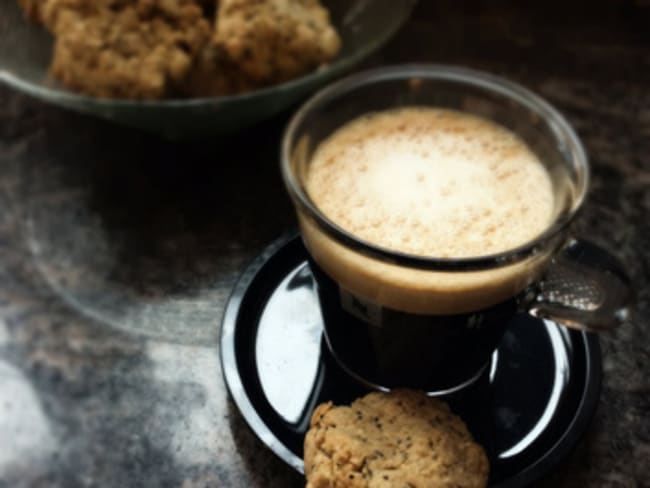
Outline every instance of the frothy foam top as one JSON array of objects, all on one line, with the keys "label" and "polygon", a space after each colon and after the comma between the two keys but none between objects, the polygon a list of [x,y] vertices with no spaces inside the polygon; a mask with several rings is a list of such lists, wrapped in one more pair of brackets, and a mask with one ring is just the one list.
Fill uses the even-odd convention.
[{"label": "frothy foam top", "polygon": [[415,255],[444,258],[474,257],[510,250],[533,239],[548,227],[553,213],[553,192],[550,177],[539,159],[517,135],[494,123],[470,114],[441,109],[406,108],[371,114],[348,123],[333,134],[318,147],[312,159],[306,181],[307,192],[317,207],[332,221],[355,236],[379,246]]}]

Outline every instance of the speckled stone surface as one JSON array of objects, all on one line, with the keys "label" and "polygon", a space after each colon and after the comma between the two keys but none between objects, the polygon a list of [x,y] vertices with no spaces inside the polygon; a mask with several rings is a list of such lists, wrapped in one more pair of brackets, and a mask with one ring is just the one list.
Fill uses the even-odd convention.
[{"label": "speckled stone surface", "polygon": [[[0,487],[299,487],[305,481],[271,454],[249,430],[228,396],[221,374],[216,344],[222,310],[239,271],[268,243],[296,226],[277,168],[278,143],[287,113],[227,141],[167,142],[44,105],[0,87],[0,467]],[[412,21],[372,62],[431,61],[466,65],[511,77],[536,91],[558,106],[575,126],[591,155],[593,179],[589,200],[576,225],[576,233],[613,251],[626,263],[638,290],[635,318],[615,332],[603,335],[604,381],[600,405],[586,437],[562,467],[538,485],[544,487],[650,487],[650,91],[650,9],[625,2],[519,5],[514,2],[422,2]]]}]

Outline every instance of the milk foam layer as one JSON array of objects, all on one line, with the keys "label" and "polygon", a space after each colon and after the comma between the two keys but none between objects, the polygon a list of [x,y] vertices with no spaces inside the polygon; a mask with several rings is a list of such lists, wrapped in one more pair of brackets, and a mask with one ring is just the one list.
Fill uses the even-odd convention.
[{"label": "milk foam layer", "polygon": [[514,248],[536,237],[548,227],[553,211],[553,191],[550,179],[543,165],[523,141],[511,132],[489,121],[467,114],[447,110],[409,108],[368,115],[345,126],[320,145],[313,157],[306,182],[308,194],[324,215],[355,236],[379,246],[411,254],[443,258],[472,257],[496,253]]},{"label": "milk foam layer", "polygon": [[[506,129],[476,116],[453,111],[427,108],[407,108],[367,115],[339,129],[318,147],[310,163],[305,182],[308,195],[325,216],[359,238],[382,247],[415,255],[442,258],[474,257],[506,251],[533,239],[548,227],[553,219],[554,203],[552,183],[543,165],[521,139]],[[399,266],[360,254],[330,237],[313,218],[299,210],[298,216],[304,240],[314,260],[342,287],[360,298],[386,307],[411,313],[445,315],[473,312],[499,303],[516,295],[537,278],[548,260],[550,251],[511,265],[477,272],[435,272]]]}]

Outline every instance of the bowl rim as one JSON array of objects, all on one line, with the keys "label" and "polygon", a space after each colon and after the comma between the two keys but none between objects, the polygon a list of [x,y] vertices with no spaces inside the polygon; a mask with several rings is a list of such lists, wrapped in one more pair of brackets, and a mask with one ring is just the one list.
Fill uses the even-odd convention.
[{"label": "bowl rim", "polygon": [[51,100],[69,106],[81,106],[117,109],[140,108],[149,109],[170,108],[198,108],[211,105],[219,105],[234,102],[250,100],[281,92],[288,92],[317,82],[322,79],[326,80],[351,67],[378,49],[385,43],[402,27],[409,17],[418,0],[401,0],[400,4],[406,6],[401,11],[401,15],[390,17],[395,20],[389,26],[370,42],[344,57],[335,58],[333,62],[324,64],[305,75],[280,83],[238,94],[207,97],[175,98],[152,100],[145,100],[114,98],[99,98],[78,93],[64,87],[53,87],[28,81],[0,66],[0,81],[17,90],[40,99]]}]

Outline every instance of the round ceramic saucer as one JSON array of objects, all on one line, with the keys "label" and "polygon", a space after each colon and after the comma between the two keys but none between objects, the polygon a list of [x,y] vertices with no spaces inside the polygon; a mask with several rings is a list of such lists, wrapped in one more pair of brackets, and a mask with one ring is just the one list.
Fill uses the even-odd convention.
[{"label": "round ceramic saucer", "polygon": [[[226,383],[237,406],[256,435],[279,457],[298,471],[303,472],[303,441],[312,411],[317,404],[330,400],[337,404],[348,403],[367,392],[343,373],[332,360],[322,339],[322,321],[314,283],[306,258],[306,252],[299,238],[291,236],[273,244],[246,269],[234,289],[226,310],[221,330],[221,360]],[[444,398],[465,421],[476,439],[486,448],[491,464],[490,486],[503,488],[525,486],[548,473],[570,452],[586,430],[598,402],[601,377],[601,356],[597,337],[588,333],[566,329],[554,323],[522,316],[513,321],[493,357],[490,367],[474,385],[453,396]]]}]

